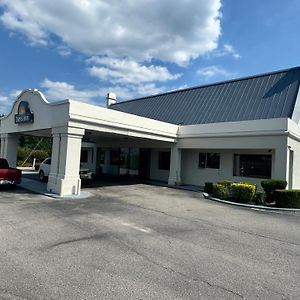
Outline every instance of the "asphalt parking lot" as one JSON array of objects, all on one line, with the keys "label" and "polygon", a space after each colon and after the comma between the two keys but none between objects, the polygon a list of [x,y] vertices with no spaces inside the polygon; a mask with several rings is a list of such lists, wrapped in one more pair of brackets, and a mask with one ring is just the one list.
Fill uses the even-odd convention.
[{"label": "asphalt parking lot", "polygon": [[230,206],[206,200],[198,193],[142,184],[132,184],[125,185],[111,185],[89,188],[93,196],[87,199],[59,200],[27,192],[21,189],[12,190],[0,189],[0,299],[300,299],[300,216],[292,213],[272,213]]}]

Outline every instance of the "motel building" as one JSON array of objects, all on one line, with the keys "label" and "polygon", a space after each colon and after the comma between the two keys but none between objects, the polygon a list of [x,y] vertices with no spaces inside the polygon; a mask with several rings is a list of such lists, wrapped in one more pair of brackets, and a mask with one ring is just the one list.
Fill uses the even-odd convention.
[{"label": "motel building", "polygon": [[107,97],[107,107],[96,106],[69,99],[56,102],[48,102],[44,95],[37,90],[24,89],[13,103],[10,113],[0,119],[1,150],[0,157],[7,158],[11,166],[16,166],[18,142],[21,135],[31,135],[52,138],[52,162],[47,187],[47,191],[64,196],[80,194],[81,182],[79,175],[80,163],[96,174],[106,174],[120,176],[129,176],[165,182],[171,185],[189,185],[204,186],[205,182],[214,182],[225,180],[253,182],[260,186],[260,181],[265,178],[270,178],[286,180],[289,188],[300,188],[300,95],[299,91],[300,77],[300,67],[290,69],[165,93],[118,103],[115,94],[109,93]]}]

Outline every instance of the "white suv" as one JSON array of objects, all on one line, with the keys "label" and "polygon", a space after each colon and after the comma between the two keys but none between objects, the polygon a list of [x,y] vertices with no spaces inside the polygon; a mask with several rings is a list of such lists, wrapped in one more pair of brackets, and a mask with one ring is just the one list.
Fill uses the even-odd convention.
[{"label": "white suv", "polygon": [[[51,166],[51,158],[46,158],[40,165],[38,175],[39,173],[39,178],[41,181],[45,181],[48,177],[50,172]],[[80,169],[79,176],[80,174],[80,179],[87,180],[91,180],[92,178],[92,172],[87,168],[83,168],[80,164]]]}]

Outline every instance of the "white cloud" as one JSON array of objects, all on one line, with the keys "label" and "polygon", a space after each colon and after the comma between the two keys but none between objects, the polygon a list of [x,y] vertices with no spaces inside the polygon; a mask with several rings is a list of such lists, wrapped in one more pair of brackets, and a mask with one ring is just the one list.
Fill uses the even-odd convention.
[{"label": "white cloud", "polygon": [[8,97],[6,96],[1,96],[0,94],[0,103],[2,104],[8,101]]},{"label": "white cloud", "polygon": [[96,92],[98,91],[88,90],[79,90],[75,88],[75,86],[65,82],[56,81],[52,81],[46,78],[47,79],[44,79],[40,86],[46,89],[42,92],[44,92],[48,100],[61,100],[69,98],[72,99],[84,102],[93,103],[94,101],[93,99],[100,95]]},{"label": "white cloud", "polygon": [[208,53],[217,48],[218,39],[220,35],[220,16],[221,0],[163,0],[139,0],[108,1],[102,0],[53,0],[49,1],[27,0],[0,0],[0,4],[4,10],[0,20],[9,30],[21,33],[32,43],[40,45],[48,45],[52,35],[59,37],[63,44],[88,55],[96,55],[114,57],[127,57],[137,62],[149,61],[153,58],[158,60],[171,62],[181,65],[185,65],[191,60]]},{"label": "white cloud", "polygon": [[66,82],[52,81],[46,78],[40,85],[42,89],[41,90],[49,101],[61,100],[69,98],[75,100],[93,104],[99,104],[104,105],[106,96],[108,92],[112,92],[116,93],[119,100],[130,99],[143,96],[148,95],[156,94],[165,90],[164,88],[159,88],[153,83],[146,84],[140,85],[134,85],[120,86],[116,85],[112,86],[106,86],[96,89],[86,90],[88,89],[78,89],[73,85]]},{"label": "white cloud", "polygon": [[64,57],[70,56],[72,52],[70,48],[64,45],[59,45],[56,49],[61,56],[66,56]]},{"label": "white cloud", "polygon": [[10,110],[13,102],[14,100],[15,99],[11,98],[8,96],[1,94],[0,95],[0,117],[3,114],[7,114]]},{"label": "white cloud", "polygon": [[89,74],[98,78],[102,80],[107,80],[113,83],[129,84],[137,84],[150,82],[157,81],[164,81],[176,79],[181,76],[178,74],[171,74],[168,69],[164,67],[151,65],[149,66],[142,65],[132,60],[126,59],[122,59],[106,57],[95,57],[95,56],[88,60],[88,64],[89,63],[97,64],[88,68]]},{"label": "white cloud", "polygon": [[22,91],[23,90],[13,89],[15,90],[11,90],[9,93],[9,97],[15,100],[18,95],[19,97],[19,95]]},{"label": "white cloud", "polygon": [[[0,19],[7,28],[21,33],[28,37],[29,40],[32,44],[47,45],[47,34],[39,25],[35,20],[31,20],[28,17],[29,13],[28,9],[22,13],[25,18],[24,18],[18,14],[19,6],[21,10],[22,8],[19,3],[15,3],[16,7],[12,6],[10,10],[5,11],[1,16]],[[1,1],[0,4],[4,2],[6,1]]]},{"label": "white cloud", "polygon": [[165,91],[165,88],[163,87],[158,87],[153,83],[147,83],[149,84],[145,84],[136,86],[132,86],[130,90],[129,88],[129,97],[127,97],[127,99],[131,99],[135,97],[138,97],[152,95],[161,93]]},{"label": "white cloud", "polygon": [[233,74],[226,70],[222,68],[215,66],[210,66],[208,67],[202,68],[197,71],[197,74],[204,77],[204,79],[207,79],[218,76],[224,77],[228,77],[233,76]]},{"label": "white cloud", "polygon": [[[67,98],[93,103],[103,102],[108,91],[116,92],[120,98],[128,99],[166,91],[166,87],[161,85],[170,80],[176,80],[182,74],[172,73],[162,62],[169,62],[182,66],[187,66],[193,59],[216,51],[221,31],[220,21],[221,15],[221,0],[126,0],[121,1],[113,0],[53,0],[49,1],[27,0],[0,0],[0,6],[3,12],[0,16],[0,22],[7,27],[11,34],[20,34],[28,39],[34,45],[53,47],[61,56],[68,56],[77,51],[91,58],[87,61],[87,70],[90,75],[99,79],[101,88],[87,89],[80,89],[67,82],[44,79],[41,85],[49,99],[57,100]],[[224,46],[225,51],[229,52],[235,50]]]},{"label": "white cloud", "polygon": [[228,44],[224,44],[223,47],[214,51],[215,56],[220,57],[227,56],[225,55],[230,55],[234,58],[236,59],[240,59],[241,57],[241,56],[232,45]]}]

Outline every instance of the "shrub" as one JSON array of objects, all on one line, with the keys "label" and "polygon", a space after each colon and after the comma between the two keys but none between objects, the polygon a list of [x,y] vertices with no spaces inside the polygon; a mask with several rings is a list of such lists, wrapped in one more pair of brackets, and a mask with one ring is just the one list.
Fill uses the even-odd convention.
[{"label": "shrub", "polygon": [[210,194],[214,193],[213,192],[213,183],[211,182],[205,182],[204,192]]},{"label": "shrub", "polygon": [[279,180],[270,179],[266,180],[261,181],[261,185],[263,188],[265,192],[266,196],[266,202],[270,203],[274,201],[274,194],[275,190],[280,189],[284,189],[286,188],[287,182],[283,180]]},{"label": "shrub", "polygon": [[265,193],[263,192],[257,192],[255,195],[253,200],[256,205],[265,205]]},{"label": "shrub", "polygon": [[47,150],[35,150],[31,151],[28,147],[20,148],[20,146],[18,150],[17,161],[18,161],[17,165],[20,166],[32,166],[34,158],[36,158],[36,162],[39,163],[43,161],[46,158],[50,156],[51,156],[51,152]]},{"label": "shrub", "polygon": [[36,158],[36,160],[41,162],[42,161],[46,158],[50,156],[51,156],[51,152],[50,154],[49,151],[45,150],[34,150],[31,155],[34,158]]},{"label": "shrub", "polygon": [[26,147],[22,148],[20,147],[18,148],[17,157],[17,161],[19,162],[18,165],[22,163],[30,153],[30,149]]},{"label": "shrub", "polygon": [[216,183],[224,186],[226,186],[229,190],[233,182],[232,181],[224,180],[222,181],[220,181]]},{"label": "shrub", "polygon": [[232,183],[231,186],[231,194],[233,199],[238,202],[244,203],[253,200],[256,192],[256,186],[255,184],[247,183]]},{"label": "shrub", "polygon": [[218,198],[223,199],[228,199],[230,197],[230,193],[229,188],[225,185],[223,185],[218,183],[213,185],[213,195]]},{"label": "shrub", "polygon": [[300,190],[276,190],[274,194],[274,197],[276,204],[277,207],[286,208],[300,208]]}]

